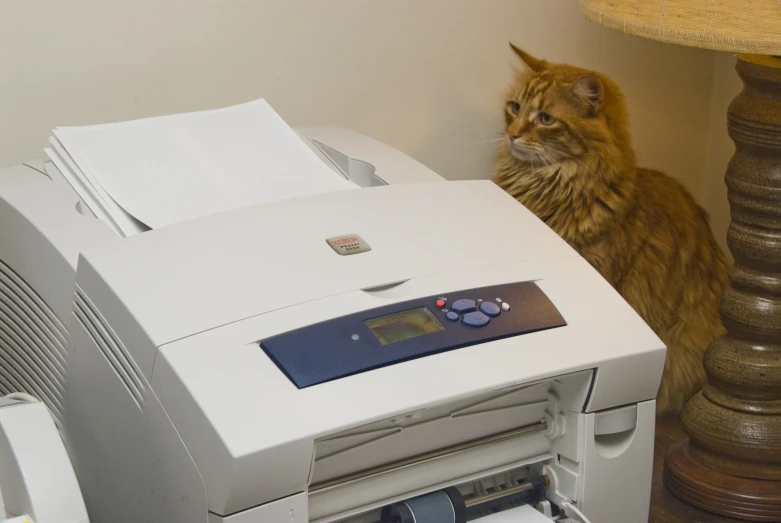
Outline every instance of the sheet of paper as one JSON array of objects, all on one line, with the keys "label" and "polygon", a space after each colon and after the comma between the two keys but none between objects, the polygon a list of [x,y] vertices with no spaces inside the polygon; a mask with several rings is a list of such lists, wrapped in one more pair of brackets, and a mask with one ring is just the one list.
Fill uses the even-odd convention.
[{"label": "sheet of paper", "polygon": [[[106,196],[134,218],[153,228],[242,207],[278,200],[358,187],[325,166],[319,159],[263,99],[222,109],[95,126],[57,128],[55,135],[90,182],[100,186],[99,196]],[[113,214],[109,201],[102,201],[107,211]]]},{"label": "sheet of paper", "polygon": [[65,178],[57,167],[56,167],[51,159],[56,153],[50,148],[44,148],[44,153],[51,160],[44,163],[44,171],[49,178],[56,184],[73,190],[71,185]]},{"label": "sheet of paper", "polygon": [[474,523],[552,523],[552,521],[541,513],[528,504],[523,506],[511,509],[477,519]]},{"label": "sheet of paper", "polygon": [[96,217],[106,223],[114,232],[120,236],[125,236],[105,210],[96,200],[90,191],[79,178],[75,175],[62,157],[54,149],[43,149],[58,170],[67,181],[80,198],[89,208]]},{"label": "sheet of paper", "polygon": [[145,226],[129,214],[114,201],[94,178],[85,175],[59,141],[55,138],[50,138],[50,143],[57,160],[49,155],[55,165],[94,214],[107,223],[121,236],[129,236],[147,230]]},{"label": "sheet of paper", "polygon": [[[123,237],[149,230],[149,228],[131,217],[133,226],[130,234],[126,234],[120,230],[114,225],[114,221],[107,215],[97,203],[92,195],[89,191],[85,190],[83,185],[79,182],[80,178],[73,173],[68,167],[58,153],[51,148],[45,148],[44,151],[46,155],[51,161],[45,163],[44,168],[46,175],[56,184],[69,188],[74,191],[81,200],[84,208],[82,213],[93,216],[103,221],[119,236]],[[62,170],[56,166],[59,164],[62,168]],[[97,208],[97,212],[92,210]]]}]

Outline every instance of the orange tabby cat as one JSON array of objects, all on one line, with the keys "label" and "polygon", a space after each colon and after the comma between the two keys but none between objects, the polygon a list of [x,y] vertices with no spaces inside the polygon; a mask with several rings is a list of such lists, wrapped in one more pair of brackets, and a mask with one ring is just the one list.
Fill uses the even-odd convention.
[{"label": "orange tabby cat", "polygon": [[719,315],[719,301],[727,283],[727,263],[709,228],[707,215],[680,183],[660,172],[637,167],[627,125],[627,108],[622,94],[616,84],[602,74],[534,58],[510,44],[527,67],[518,74],[507,95],[505,109],[506,131],[496,161],[494,181],[563,237],[611,283],[665,343],[668,348],[663,377],[657,400],[657,412],[677,412],[704,383],[703,355],[708,342],[724,332]]}]

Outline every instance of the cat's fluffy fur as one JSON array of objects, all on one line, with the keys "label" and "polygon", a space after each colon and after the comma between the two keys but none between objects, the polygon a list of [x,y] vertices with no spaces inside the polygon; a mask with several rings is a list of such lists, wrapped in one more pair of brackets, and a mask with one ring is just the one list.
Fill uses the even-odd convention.
[{"label": "cat's fluffy fur", "polygon": [[656,408],[660,412],[676,412],[704,384],[703,354],[709,342],[724,331],[719,318],[719,301],[727,283],[727,263],[710,230],[707,216],[681,184],[665,174],[637,167],[628,129],[625,100],[617,85],[603,74],[539,60],[512,46],[525,65],[507,93],[505,109],[505,138],[498,152],[493,180],[557,232],[607,279],[667,345],[668,351]]}]

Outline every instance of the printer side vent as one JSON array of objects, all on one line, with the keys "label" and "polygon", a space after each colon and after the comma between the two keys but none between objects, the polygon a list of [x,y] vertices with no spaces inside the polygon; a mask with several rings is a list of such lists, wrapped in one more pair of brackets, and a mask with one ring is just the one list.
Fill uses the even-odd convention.
[{"label": "printer side vent", "polygon": [[36,397],[47,405],[58,428],[62,429],[65,380],[67,331],[58,318],[29,284],[10,267],[0,260],[0,395],[16,392],[25,392]]},{"label": "printer side vent", "polygon": [[131,356],[126,350],[117,336],[81,290],[77,290],[75,301],[75,307],[74,314],[96,346],[101,351],[108,362],[113,368],[133,399],[140,408],[143,403],[145,387],[139,370]]}]

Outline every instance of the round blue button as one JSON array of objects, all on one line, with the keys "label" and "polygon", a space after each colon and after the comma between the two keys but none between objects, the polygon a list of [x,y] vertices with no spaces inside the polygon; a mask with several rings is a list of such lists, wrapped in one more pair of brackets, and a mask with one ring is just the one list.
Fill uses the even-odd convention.
[{"label": "round blue button", "polygon": [[463,320],[463,324],[472,327],[476,327],[478,328],[483,327],[490,322],[490,318],[486,315],[478,311],[466,313]]},{"label": "round blue button", "polygon": [[446,314],[446,319],[453,322],[458,321],[459,317],[460,316],[456,313],[451,311]]},{"label": "round blue button", "polygon": [[477,309],[476,304],[474,300],[466,299],[459,299],[454,302],[451,306],[451,310],[457,313],[462,314],[474,311]]},{"label": "round blue button", "polygon": [[495,317],[500,315],[501,311],[500,306],[493,302],[489,302],[485,301],[480,304],[480,310],[485,314],[491,317]]}]

